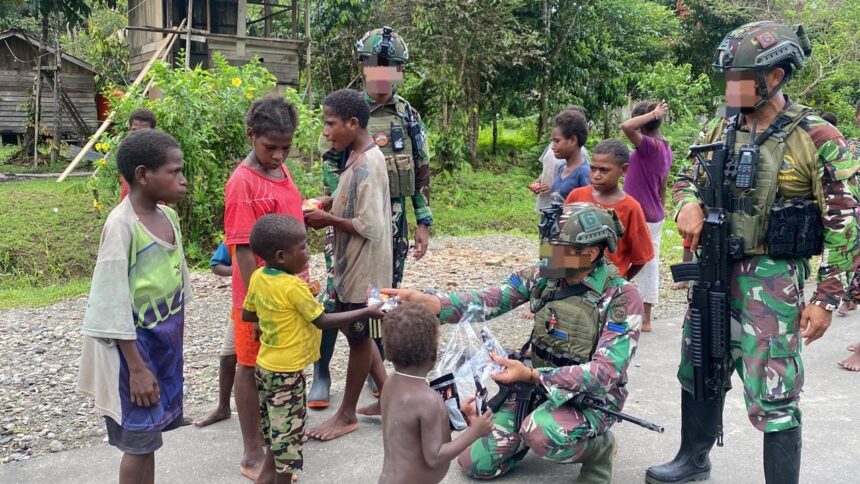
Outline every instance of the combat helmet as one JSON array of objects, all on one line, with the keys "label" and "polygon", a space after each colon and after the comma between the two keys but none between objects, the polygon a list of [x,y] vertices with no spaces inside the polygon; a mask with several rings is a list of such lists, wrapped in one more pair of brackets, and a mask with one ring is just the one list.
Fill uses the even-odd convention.
[{"label": "combat helmet", "polygon": [[[813,49],[802,25],[791,26],[771,21],[760,21],[746,24],[730,32],[717,47],[712,66],[717,73],[748,71],[755,72],[758,80],[759,93],[762,99],[755,107],[757,109],[766,103],[772,92],[778,91],[787,80],[794,69],[801,69],[805,64],[805,58],[811,54]],[[769,93],[764,81],[764,75],[770,68],[779,67],[789,67],[781,83]]]},{"label": "combat helmet", "polygon": [[606,210],[594,204],[577,202],[572,204],[565,205],[558,223],[561,227],[556,236],[546,241],[552,245],[567,245],[580,248],[590,246],[605,244],[611,253],[617,249],[617,241],[624,233],[623,226],[614,210]]},{"label": "combat helmet", "polygon": [[393,64],[406,64],[409,58],[408,47],[400,35],[395,32],[388,26],[372,30],[365,33],[355,44],[356,53],[359,60],[363,61],[370,56],[375,55],[381,59]]}]

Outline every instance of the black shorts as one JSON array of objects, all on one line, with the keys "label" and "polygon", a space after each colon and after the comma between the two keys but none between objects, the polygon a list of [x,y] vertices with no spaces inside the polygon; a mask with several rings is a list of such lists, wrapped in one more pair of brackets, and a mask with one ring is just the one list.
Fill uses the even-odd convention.
[{"label": "black shorts", "polygon": [[[365,318],[353,322],[344,328],[345,335],[350,339],[357,340],[361,340],[370,337],[380,337],[379,333],[380,321],[374,319],[370,320]],[[343,312],[366,308],[366,303],[345,303],[335,300],[335,312]]]},{"label": "black shorts", "polygon": [[163,432],[175,429],[181,426],[183,421],[183,414],[181,414],[176,418],[163,429],[159,431],[136,431],[125,429],[113,419],[105,415],[108,439],[109,444],[117,448],[125,453],[139,455],[152,453],[161,448],[163,444],[162,435]]}]

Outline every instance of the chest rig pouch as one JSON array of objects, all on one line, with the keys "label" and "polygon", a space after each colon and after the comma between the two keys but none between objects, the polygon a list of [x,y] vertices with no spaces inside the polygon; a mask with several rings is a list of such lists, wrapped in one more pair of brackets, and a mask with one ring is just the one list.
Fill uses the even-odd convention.
[{"label": "chest rig pouch", "polygon": [[804,197],[797,197],[789,201],[779,198],[779,175],[785,161],[786,139],[811,110],[799,104],[794,104],[778,116],[764,132],[754,138],[752,133],[735,131],[736,118],[730,119],[728,128],[724,130],[724,142],[734,141],[731,148],[732,162],[726,169],[727,180],[731,180],[731,196],[728,202],[729,221],[732,239],[742,244],[742,248],[738,246],[736,256],[750,256],[767,254],[773,257],[805,257],[820,252],[820,241],[823,230],[818,207],[811,199],[813,195],[812,190]]},{"label": "chest rig pouch", "polygon": [[537,287],[531,301],[531,308],[534,313],[534,328],[532,336],[532,363],[534,368],[547,367],[557,367],[577,365],[590,361],[605,321],[600,315],[601,294],[582,284],[559,289],[557,281],[549,281],[543,288]]},{"label": "chest rig pouch", "polygon": [[376,144],[385,156],[389,182],[390,198],[411,197],[415,191],[415,183],[416,171],[413,156],[413,142],[403,118],[399,113],[401,109],[408,109],[404,102],[398,100],[395,104],[382,106],[372,112],[368,124],[368,129]]}]

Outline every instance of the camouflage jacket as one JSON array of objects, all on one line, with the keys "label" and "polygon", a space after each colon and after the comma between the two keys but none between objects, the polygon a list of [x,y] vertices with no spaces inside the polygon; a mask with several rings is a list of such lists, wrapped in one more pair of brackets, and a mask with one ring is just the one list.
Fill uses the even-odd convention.
[{"label": "camouflage jacket", "polygon": [[[365,99],[371,107],[371,117],[388,109],[399,114],[403,119],[410,119],[418,123],[419,131],[413,138],[413,146],[417,147],[412,154],[416,169],[415,192],[411,197],[417,224],[432,225],[432,213],[429,205],[430,193],[430,178],[429,155],[427,148],[427,138],[426,129],[417,111],[403,98],[395,94],[389,102],[383,105],[375,105],[374,101],[365,93]],[[319,145],[323,154],[323,179],[325,194],[332,195],[337,187],[340,173],[344,164],[348,157],[348,152],[339,152],[328,148],[328,143],[321,137]],[[402,108],[403,112],[398,112],[398,106]]]},{"label": "camouflage jacket", "polygon": [[[585,364],[558,368],[538,368],[541,381],[546,388],[553,404],[558,408],[580,391],[606,397],[607,402],[621,409],[627,396],[627,369],[636,351],[642,322],[643,306],[639,293],[632,284],[619,276],[611,279],[605,284],[607,267],[600,263],[583,283],[603,295],[599,303],[599,314],[601,330],[592,359]],[[485,318],[492,319],[510,311],[519,306],[539,297],[533,289],[544,284],[538,276],[539,267],[532,266],[511,275],[497,287],[460,294],[439,294],[442,304],[442,310],[439,317],[443,323],[457,323],[471,304],[482,305]]]},{"label": "camouflage jacket", "polygon": [[[848,143],[837,129],[816,115],[809,115],[786,139],[787,147],[784,154],[784,162],[778,177],[778,184],[781,191],[787,183],[808,188],[820,206],[824,228],[824,248],[817,276],[818,284],[810,302],[828,310],[835,310],[844,292],[845,272],[853,269],[855,260],[860,254],[858,243],[858,218],[856,212],[858,205],[858,162],[851,154]],[[678,174],[673,187],[674,202],[678,212],[687,203],[700,201],[696,187],[692,182],[694,165]],[[709,123],[710,133],[706,142],[719,139],[726,125],[726,119],[715,123]],[[808,160],[808,156],[816,156],[817,160]],[[792,103],[786,97],[787,107]],[[808,170],[802,167],[813,166]]]}]

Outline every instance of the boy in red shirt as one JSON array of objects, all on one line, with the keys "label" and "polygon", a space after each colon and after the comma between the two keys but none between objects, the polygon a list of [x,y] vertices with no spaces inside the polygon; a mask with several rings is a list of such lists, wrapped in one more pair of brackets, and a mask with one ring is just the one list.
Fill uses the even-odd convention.
[{"label": "boy in red shirt", "polygon": [[595,148],[591,156],[590,171],[590,186],[581,187],[571,191],[564,203],[588,202],[616,212],[624,229],[624,234],[618,241],[617,250],[613,253],[606,253],[607,259],[616,266],[621,276],[630,281],[654,255],[650,233],[640,204],[620,188],[619,180],[626,172],[628,167],[629,151],[625,144],[615,139],[602,140]]}]

